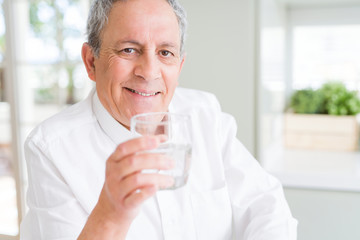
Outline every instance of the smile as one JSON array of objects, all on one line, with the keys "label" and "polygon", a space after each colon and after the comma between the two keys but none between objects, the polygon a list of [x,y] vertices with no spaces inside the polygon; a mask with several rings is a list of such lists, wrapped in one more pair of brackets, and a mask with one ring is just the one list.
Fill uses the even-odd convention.
[{"label": "smile", "polygon": [[149,93],[145,93],[137,91],[133,89],[128,88],[124,88],[133,93],[134,93],[138,94],[142,96],[147,97],[154,96],[160,93],[160,92]]}]

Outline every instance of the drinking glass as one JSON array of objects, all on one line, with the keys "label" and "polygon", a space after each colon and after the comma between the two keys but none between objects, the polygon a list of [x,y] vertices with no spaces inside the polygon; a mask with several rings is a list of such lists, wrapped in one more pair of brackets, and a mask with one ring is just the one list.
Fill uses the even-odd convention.
[{"label": "drinking glass", "polygon": [[158,148],[146,152],[165,154],[175,161],[175,168],[168,170],[164,170],[154,171],[174,177],[174,185],[166,189],[175,189],[184,186],[186,183],[188,178],[191,160],[192,145],[191,136],[191,125],[190,116],[180,114],[165,112],[156,112],[152,113],[145,113],[136,115],[131,118],[131,131],[134,136],[145,136],[164,135],[168,138],[166,141],[161,143]]}]

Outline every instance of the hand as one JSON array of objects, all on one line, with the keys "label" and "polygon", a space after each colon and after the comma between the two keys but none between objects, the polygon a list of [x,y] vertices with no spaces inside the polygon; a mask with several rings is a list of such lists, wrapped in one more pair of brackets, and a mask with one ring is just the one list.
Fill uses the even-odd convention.
[{"label": "hand", "polygon": [[142,170],[151,169],[166,170],[174,167],[174,162],[170,158],[163,154],[149,153],[143,152],[156,148],[162,142],[166,140],[165,136],[154,136],[152,137],[142,137],[134,139],[119,145],[112,155],[108,158],[106,165],[106,176],[103,193],[102,191],[103,196],[111,207],[111,213],[116,213],[116,217],[125,218],[131,221],[135,217],[142,203],[147,199],[154,195],[159,188],[163,188],[171,186],[174,181],[172,177],[156,173],[142,173]]},{"label": "hand", "polygon": [[158,147],[160,143],[166,140],[166,136],[152,136],[150,137],[141,137],[127,141],[119,145],[114,152],[108,159],[106,163],[106,173],[105,182],[97,204],[90,216],[83,230],[78,239],[96,239],[94,232],[111,237],[105,239],[125,239],[127,231],[140,209],[140,207],[144,201],[154,195],[159,188],[164,188],[169,187],[174,184],[174,179],[170,176],[154,173],[143,173],[142,171],[148,169],[168,170],[174,167],[174,162],[170,158],[163,154],[143,152]]}]

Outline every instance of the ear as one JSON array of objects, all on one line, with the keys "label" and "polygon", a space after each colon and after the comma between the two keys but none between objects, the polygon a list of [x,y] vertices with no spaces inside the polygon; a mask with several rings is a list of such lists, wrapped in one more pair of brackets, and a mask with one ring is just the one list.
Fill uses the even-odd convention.
[{"label": "ear", "polygon": [[187,54],[184,54],[181,60],[179,68],[178,77],[176,86],[180,85],[179,84],[179,77],[182,70],[183,65],[185,61],[186,55]]},{"label": "ear", "polygon": [[181,71],[186,58],[186,54],[184,53],[183,57],[182,57],[179,70],[179,75]]},{"label": "ear", "polygon": [[95,57],[92,49],[88,43],[84,43],[82,47],[82,51],[81,53],[83,62],[84,62],[85,67],[88,74],[88,76],[91,80],[96,82],[95,75]]}]

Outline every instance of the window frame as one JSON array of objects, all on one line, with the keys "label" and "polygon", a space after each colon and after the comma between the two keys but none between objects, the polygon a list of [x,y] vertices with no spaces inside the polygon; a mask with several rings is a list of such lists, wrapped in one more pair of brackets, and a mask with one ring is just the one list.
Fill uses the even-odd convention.
[{"label": "window frame", "polygon": [[[5,51],[4,67],[5,71],[5,95],[7,96],[7,100],[10,106],[11,143],[11,149],[14,172],[14,176],[16,187],[16,197],[18,217],[18,233],[16,236],[6,235],[0,235],[0,240],[11,239],[19,239],[20,231],[20,225],[25,213],[25,198],[24,177],[24,167],[22,163],[22,157],[20,133],[19,107],[18,98],[18,82],[16,64],[17,48],[8,46]],[[5,24],[6,29],[5,38],[6,43],[12,43],[16,46],[19,40],[16,37],[16,31],[14,30],[16,26],[15,13],[16,9],[15,5],[20,2],[18,1],[4,0],[3,4]]]}]

